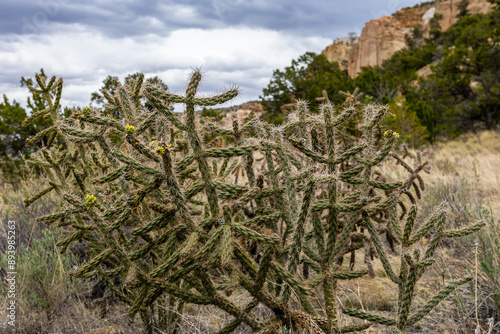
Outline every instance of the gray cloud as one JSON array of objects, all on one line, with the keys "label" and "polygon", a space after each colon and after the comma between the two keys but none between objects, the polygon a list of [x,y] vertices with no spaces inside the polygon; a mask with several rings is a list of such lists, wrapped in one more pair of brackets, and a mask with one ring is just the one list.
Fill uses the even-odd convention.
[{"label": "gray cloud", "polygon": [[1,2],[0,8],[0,92],[21,102],[25,101],[28,91],[19,87],[20,76],[31,77],[43,67],[47,74],[65,78],[65,86],[62,102],[68,105],[84,105],[88,103],[91,91],[97,91],[106,75],[118,76],[122,79],[128,74],[140,71],[150,76],[159,75],[174,91],[183,92],[190,66],[201,66],[208,72],[201,92],[205,94],[232,85],[240,85],[242,92],[241,100],[256,100],[268,82],[274,69],[289,65],[291,61],[307,51],[319,52],[335,38],[343,36],[352,31],[359,33],[365,22],[418,2],[414,0],[379,0],[358,2],[332,1],[241,0],[127,1],[14,0]]},{"label": "gray cloud", "polygon": [[4,34],[41,33],[49,31],[52,24],[79,24],[99,31],[110,37],[117,38],[141,35],[150,33],[164,35],[179,29],[194,28],[204,29],[230,27],[242,27],[259,28],[292,33],[301,36],[311,35],[329,37],[336,34],[359,30],[366,21],[382,15],[387,15],[402,7],[412,5],[418,2],[414,0],[378,0],[357,2],[323,0],[317,1],[296,1],[278,0],[270,1],[218,0],[204,1],[196,0],[174,1],[101,1],[95,0],[83,1],[43,0],[35,1],[21,0],[2,2],[0,14],[0,33]]}]

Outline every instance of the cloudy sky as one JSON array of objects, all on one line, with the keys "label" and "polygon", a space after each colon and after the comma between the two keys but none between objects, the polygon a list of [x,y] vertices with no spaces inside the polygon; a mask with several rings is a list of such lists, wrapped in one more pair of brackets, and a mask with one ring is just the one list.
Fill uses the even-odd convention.
[{"label": "cloudy sky", "polygon": [[67,106],[88,106],[91,92],[98,90],[107,74],[123,79],[126,75],[140,71],[149,76],[158,75],[175,93],[184,91],[190,69],[200,67],[206,73],[200,93],[208,94],[236,84],[243,94],[234,102],[238,104],[257,99],[271,78],[273,70],[290,65],[291,61],[308,51],[319,52],[336,38],[355,32],[359,35],[366,21],[389,14],[403,7],[412,6],[421,1],[411,0],[357,0],[353,1],[333,0],[224,0],[143,1],[128,0],[1,0],[0,8],[0,93],[25,105],[28,90],[20,87],[20,76],[33,77],[42,67],[49,76],[55,75],[64,79],[62,105]]}]

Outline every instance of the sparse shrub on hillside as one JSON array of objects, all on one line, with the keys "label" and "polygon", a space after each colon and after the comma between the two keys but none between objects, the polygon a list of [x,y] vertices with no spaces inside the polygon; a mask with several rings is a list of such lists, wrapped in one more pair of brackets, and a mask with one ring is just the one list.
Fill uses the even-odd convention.
[{"label": "sparse shrub on hillside", "polygon": [[396,100],[388,105],[390,114],[384,120],[383,125],[389,129],[393,129],[399,133],[401,133],[400,142],[408,145],[413,148],[420,147],[424,145],[429,136],[427,129],[420,122],[414,111],[409,110],[408,106],[402,98],[397,98]]},{"label": "sparse shrub on hillside", "polygon": [[[365,330],[372,322],[391,327],[395,333],[403,333],[418,322],[459,285],[469,281],[471,277],[448,282],[439,293],[418,309],[412,308],[418,280],[433,262],[433,254],[442,239],[467,235],[481,228],[483,221],[454,230],[447,230],[447,208],[441,205],[424,225],[416,223],[417,207],[405,205],[404,197],[414,202],[425,186],[418,174],[427,167],[420,154],[404,158],[393,151],[399,133],[391,130],[381,133],[379,125],[387,109],[375,106],[353,106],[337,111],[329,102],[321,105],[319,114],[310,114],[305,102],[299,101],[283,126],[275,127],[255,119],[241,125],[236,119],[230,128],[222,128],[216,123],[206,122],[202,127],[195,107],[211,106],[227,102],[239,93],[234,88],[212,97],[196,97],[201,77],[200,71],[193,71],[185,96],[172,94],[159,85],[145,82],[142,74],[115,88],[113,95],[103,89],[107,112],[118,111],[124,118],[120,120],[108,117],[96,108],[84,108],[62,121],[56,112],[62,92],[62,80],[36,75],[38,86],[29,88],[46,96],[49,109],[33,117],[51,116],[54,124],[44,135],[63,137],[67,145],[45,148],[25,162],[46,170],[47,187],[24,202],[27,206],[48,193],[54,192],[64,201],[58,212],[38,218],[41,222],[71,227],[71,235],[57,243],[63,251],[73,243],[85,240],[89,248],[90,260],[77,270],[76,277],[99,277],[116,297],[129,306],[129,316],[139,314],[149,334],[157,330],[175,333],[186,304],[213,305],[234,317],[219,328],[219,333],[230,333],[243,324],[260,333],[273,333],[285,327],[293,331],[320,333],[344,333]],[[338,281],[374,274],[372,261],[379,256],[385,272],[398,292],[395,318],[342,307],[337,302]],[[378,169],[383,160],[393,158],[405,168],[407,176],[398,181],[388,182]],[[400,248],[401,268],[391,266],[381,236],[385,237],[390,248]],[[233,138],[232,144],[222,140],[209,147],[202,138],[206,131]],[[345,124],[358,112],[363,108],[363,119],[355,132],[345,131]],[[187,106],[181,118],[175,115],[169,106],[173,103],[182,103]],[[341,313],[367,321],[344,326]],[[237,304],[231,296],[244,293],[251,297],[245,305]],[[360,251],[364,252],[362,270],[352,270]],[[268,317],[252,311],[261,304],[270,310]],[[110,132],[121,134],[122,141],[110,141]],[[419,244],[424,236],[431,237],[425,248]],[[142,99],[152,106],[151,110],[142,108]],[[342,265],[348,258],[351,270]]]},{"label": "sparse shrub on hillside", "polygon": [[[82,280],[71,279],[69,274],[73,271],[72,267],[79,264],[79,259],[69,252],[61,255],[56,244],[57,240],[61,237],[60,232],[55,232],[50,229],[43,229],[41,237],[31,241],[29,245],[22,245],[16,257],[16,278],[19,283],[16,300],[17,305],[22,305],[22,310],[42,314],[50,321],[59,313],[64,313],[65,304],[77,294],[82,294],[90,288],[89,283]],[[0,258],[0,267],[7,269],[7,251]],[[7,285],[2,285],[2,295],[7,296]],[[22,318],[25,320],[31,318],[25,314]],[[29,324],[21,324],[25,326]]]}]

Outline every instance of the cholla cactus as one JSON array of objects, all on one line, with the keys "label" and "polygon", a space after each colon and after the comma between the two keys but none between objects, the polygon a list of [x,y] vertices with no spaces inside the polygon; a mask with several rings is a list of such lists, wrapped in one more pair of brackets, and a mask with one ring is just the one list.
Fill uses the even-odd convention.
[{"label": "cholla cactus", "polygon": [[[28,204],[54,190],[68,203],[62,211],[37,219],[49,224],[71,225],[73,233],[58,244],[64,249],[77,240],[86,240],[91,260],[76,271],[78,277],[99,276],[116,297],[130,306],[129,316],[139,313],[148,333],[156,328],[175,333],[185,304],[213,305],[235,317],[218,333],[231,333],[243,322],[256,332],[271,333],[281,326],[317,333],[344,333],[365,330],[371,323],[348,327],[342,326],[340,312],[376,323],[384,324],[402,332],[420,320],[455,287],[470,278],[453,282],[414,314],[410,314],[416,283],[426,268],[432,264],[432,256],[441,238],[466,235],[482,227],[482,222],[458,231],[445,231],[446,213],[442,207],[426,224],[415,230],[416,206],[407,210],[401,196],[413,186],[426,165],[419,154],[412,169],[393,149],[396,133],[380,135],[377,127],[385,113],[385,108],[352,106],[339,111],[326,102],[317,116],[309,114],[306,102],[298,101],[284,126],[274,127],[255,119],[243,124],[234,121],[231,128],[222,128],[209,120],[201,127],[194,107],[216,105],[230,100],[239,94],[235,88],[213,97],[197,97],[196,92],[202,76],[194,70],[184,96],[172,94],[161,87],[144,83],[142,74],[127,85],[118,87],[114,95],[104,92],[107,102],[106,109],[124,116],[125,127],[121,120],[104,116],[96,109],[77,112],[69,119],[59,120],[56,111],[62,87],[55,96],[47,95],[54,124],[52,131],[68,141],[65,149],[46,148],[26,162],[47,170],[47,188],[24,203]],[[337,303],[337,280],[353,279],[367,274],[374,275],[371,261],[374,254],[378,255],[387,274],[399,289],[398,316],[392,319],[355,310],[342,310]],[[406,180],[387,182],[376,167],[392,156],[410,172]],[[379,237],[385,232],[389,242],[402,244],[400,274],[390,264]],[[365,120],[359,126],[360,137],[345,132],[342,127],[361,110]],[[229,297],[236,287],[244,290],[253,298],[246,306],[237,306]],[[412,248],[423,236],[433,232],[433,238],[423,255]],[[218,140],[216,145],[206,145],[203,140],[204,130],[233,140]],[[272,319],[264,319],[250,311],[260,304],[267,306],[273,313]],[[357,252],[365,251],[365,270],[352,271]],[[187,107],[182,116],[176,115],[169,106],[180,102]],[[41,92],[58,81],[52,78],[49,85],[37,75]],[[139,103],[144,97],[154,109],[148,111]],[[343,259],[350,254],[350,268],[343,267]],[[111,141],[110,136],[119,133],[122,141]],[[88,194],[100,194],[106,198],[102,201]],[[263,162],[262,166],[256,166],[256,158]]]}]

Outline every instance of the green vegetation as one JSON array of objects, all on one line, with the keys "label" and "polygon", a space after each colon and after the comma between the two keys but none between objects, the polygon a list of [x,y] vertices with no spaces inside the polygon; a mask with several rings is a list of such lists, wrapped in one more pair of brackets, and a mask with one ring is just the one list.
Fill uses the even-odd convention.
[{"label": "green vegetation", "polygon": [[424,2],[423,2],[416,4],[412,7],[404,7],[407,8],[420,8],[422,7],[431,5],[435,3],[437,1],[426,1]]},{"label": "green vegetation", "polygon": [[[64,254],[60,254],[58,247],[56,246],[57,240],[63,236],[61,231],[55,232],[50,229],[43,229],[41,237],[32,241],[31,244],[22,246],[16,259],[17,282],[24,282],[19,287],[17,293],[18,298],[16,300],[18,304],[31,311],[45,314],[49,321],[61,311],[61,305],[65,303],[76,294],[89,290],[89,283],[81,280],[72,279],[69,274],[73,272],[72,266],[79,265],[79,259],[74,255],[70,253]],[[4,268],[8,268],[7,263],[7,251],[0,258],[0,265]],[[7,296],[7,285],[2,285],[2,295]]]},{"label": "green vegetation", "polygon": [[[26,144],[27,139],[51,125],[49,119],[39,119],[35,122],[31,122],[29,125],[23,122],[28,116],[25,109],[21,107],[17,101],[9,102],[7,96],[3,95],[3,103],[0,103],[0,168],[4,181],[17,186],[26,171],[25,171],[21,160],[23,156],[27,156],[31,152],[37,149],[39,146],[28,148]],[[47,108],[41,94],[32,94],[27,101],[28,106],[31,110],[31,114]],[[32,80],[21,77],[21,86],[32,84]],[[44,137],[40,142],[40,146],[46,144],[48,138]],[[42,68],[41,74],[44,73]]]},{"label": "green vegetation", "polygon": [[[417,105],[414,109],[427,127],[433,138],[444,135],[452,135],[460,132],[473,130],[478,127],[493,130],[500,119],[500,81],[498,73],[500,73],[500,51],[498,38],[500,30],[500,13],[498,9],[489,14],[463,17],[458,23],[442,34],[438,41],[441,49],[439,62],[432,68],[434,72],[426,78],[421,78],[417,89],[407,95],[410,106]],[[451,129],[446,123],[452,123]]]},{"label": "green vegetation", "polygon": [[0,166],[3,177],[7,180],[15,184],[19,183],[20,169],[22,164],[19,157],[24,147],[25,141],[35,133],[32,130],[21,127],[22,122],[27,116],[25,111],[15,100],[11,104],[4,94],[4,101],[0,105],[0,131],[1,135],[0,146]]},{"label": "green vegetation", "polygon": [[[293,61],[291,67],[286,67],[284,71],[276,70],[270,83],[263,91],[262,102],[267,112],[264,119],[279,122],[283,121],[279,107],[296,99],[312,101],[321,96],[322,90],[326,90],[333,103],[341,105],[344,101],[340,91],[350,91],[357,86],[364,94],[363,103],[375,102],[383,104],[393,103],[399,95],[403,96],[404,109],[412,119],[416,116],[417,132],[423,131],[417,126],[423,126],[428,134],[427,138],[431,143],[441,138],[452,138],[463,132],[480,129],[494,129],[500,119],[500,52],[498,36],[500,36],[500,10],[497,5],[491,13],[468,16],[462,9],[459,22],[445,32],[440,32],[437,16],[430,20],[431,28],[428,38],[424,38],[422,29],[418,26],[413,29],[411,36],[407,36],[407,48],[397,52],[380,66],[363,68],[356,78],[352,79],[348,77],[346,72],[340,70],[337,64],[328,63],[323,55],[308,53]],[[431,74],[419,77],[418,71],[429,66]],[[317,111],[317,104],[311,101],[311,111]],[[309,81],[303,77],[314,79],[314,85]]]},{"label": "green vegetation", "polygon": [[27,138],[33,135],[33,131],[30,133],[29,129],[23,128],[21,126],[22,122],[27,116],[25,111],[15,100],[11,104],[5,95],[3,97],[3,103],[0,104],[0,132],[2,133],[3,139],[0,145],[0,151],[4,155],[10,154],[14,155],[18,155],[21,151]]},{"label": "green vegetation", "polygon": [[286,67],[283,71],[279,70],[274,71],[270,84],[263,90],[262,103],[264,108],[267,112],[263,119],[271,123],[278,124],[284,123],[284,119],[281,108],[285,105],[300,100],[308,101],[310,110],[316,113],[318,112],[320,103],[315,100],[316,97],[322,96],[322,92],[326,91],[331,101],[337,104],[343,102],[345,98],[339,91],[352,91],[353,88],[346,71],[342,71],[337,63],[330,63],[324,55],[317,55],[311,52],[308,52],[295,61],[293,59],[291,67]]}]

